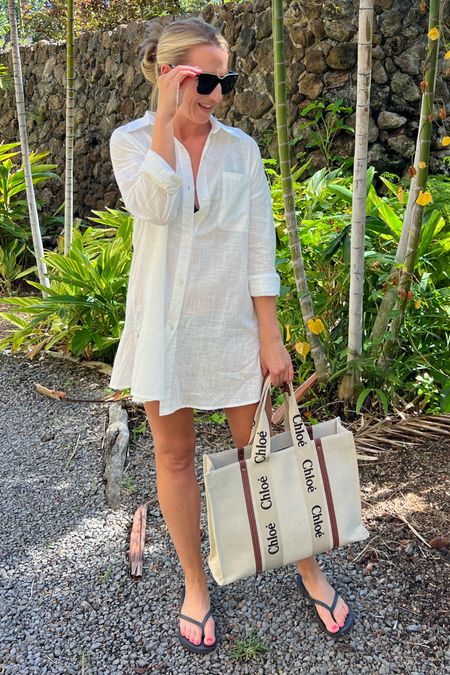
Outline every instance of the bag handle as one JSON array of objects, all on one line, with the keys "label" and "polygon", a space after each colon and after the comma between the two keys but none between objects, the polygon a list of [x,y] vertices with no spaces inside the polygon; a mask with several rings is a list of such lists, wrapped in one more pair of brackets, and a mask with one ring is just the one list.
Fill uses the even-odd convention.
[{"label": "bag handle", "polygon": [[249,439],[247,445],[252,444],[255,434],[260,417],[261,411],[267,399],[266,390],[270,383],[270,378],[271,377],[267,376],[263,383],[259,402],[255,412]]},{"label": "bag handle", "polygon": [[[268,395],[271,391],[270,378],[268,374],[263,386],[260,402],[255,414],[255,423],[252,429],[251,438],[252,449],[251,458],[256,463],[260,463],[269,459],[271,446],[270,423],[265,408]],[[284,399],[285,410],[291,434],[293,445],[299,447],[304,447],[311,442],[307,429],[299,411],[291,381],[284,383]]]}]

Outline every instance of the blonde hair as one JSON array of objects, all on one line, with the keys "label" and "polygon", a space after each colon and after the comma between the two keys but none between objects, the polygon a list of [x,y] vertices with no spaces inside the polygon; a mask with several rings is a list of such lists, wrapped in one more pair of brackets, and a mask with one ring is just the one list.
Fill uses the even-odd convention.
[{"label": "blonde hair", "polygon": [[150,101],[150,109],[155,110],[157,105],[159,74],[159,68],[162,63],[177,65],[187,62],[190,49],[199,45],[206,44],[217,46],[230,53],[229,44],[217,28],[198,17],[189,17],[187,18],[177,19],[166,25],[158,21],[152,23],[141,45],[140,59],[142,71],[145,77],[153,86]]}]

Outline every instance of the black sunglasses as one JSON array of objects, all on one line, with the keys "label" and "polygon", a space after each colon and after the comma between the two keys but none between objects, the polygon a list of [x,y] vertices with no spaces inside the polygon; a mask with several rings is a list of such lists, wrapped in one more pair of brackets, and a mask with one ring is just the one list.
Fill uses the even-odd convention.
[{"label": "black sunglasses", "polygon": [[[209,95],[216,87],[220,83],[223,95],[229,94],[233,89],[238,77],[238,73],[231,71],[222,77],[208,73],[199,73],[197,76],[197,93],[204,95]],[[173,68],[176,66],[168,64]]]}]

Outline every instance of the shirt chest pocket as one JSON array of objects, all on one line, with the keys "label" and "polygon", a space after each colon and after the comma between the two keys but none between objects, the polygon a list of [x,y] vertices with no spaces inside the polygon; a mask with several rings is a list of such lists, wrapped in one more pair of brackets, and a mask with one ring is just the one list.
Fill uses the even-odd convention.
[{"label": "shirt chest pocket", "polygon": [[218,221],[219,228],[223,230],[240,232],[247,231],[249,226],[250,208],[250,180],[246,174],[228,171],[222,171],[222,194],[220,202],[220,209]]}]

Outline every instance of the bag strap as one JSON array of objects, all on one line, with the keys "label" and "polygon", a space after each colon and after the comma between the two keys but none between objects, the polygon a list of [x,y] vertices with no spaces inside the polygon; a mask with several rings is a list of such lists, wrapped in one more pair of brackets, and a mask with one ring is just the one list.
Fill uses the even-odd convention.
[{"label": "bag strap", "polygon": [[301,416],[295,396],[295,395],[291,380],[290,382],[284,382],[284,396],[285,418],[285,428],[291,432],[293,444],[299,447],[303,447],[312,441],[311,440],[307,426],[306,426]]},{"label": "bag strap", "polygon": [[270,375],[267,375],[263,383],[261,391],[260,400],[256,409],[255,412],[253,421],[249,440],[247,444],[248,445],[252,444],[255,434],[260,417],[261,411],[263,407],[263,398],[265,406],[265,400],[267,400],[266,389],[270,384]]},{"label": "bag strap", "polygon": [[[262,395],[255,414],[256,423],[252,429],[251,440],[252,448],[251,459],[256,463],[260,463],[269,459],[270,455],[271,445],[270,424],[265,407],[268,396],[271,390],[270,381],[270,375],[267,376],[263,386]],[[298,408],[291,380],[290,382],[284,382],[284,395],[285,399],[284,403],[286,410],[289,428],[294,446],[303,447],[309,444],[311,440]]]}]

